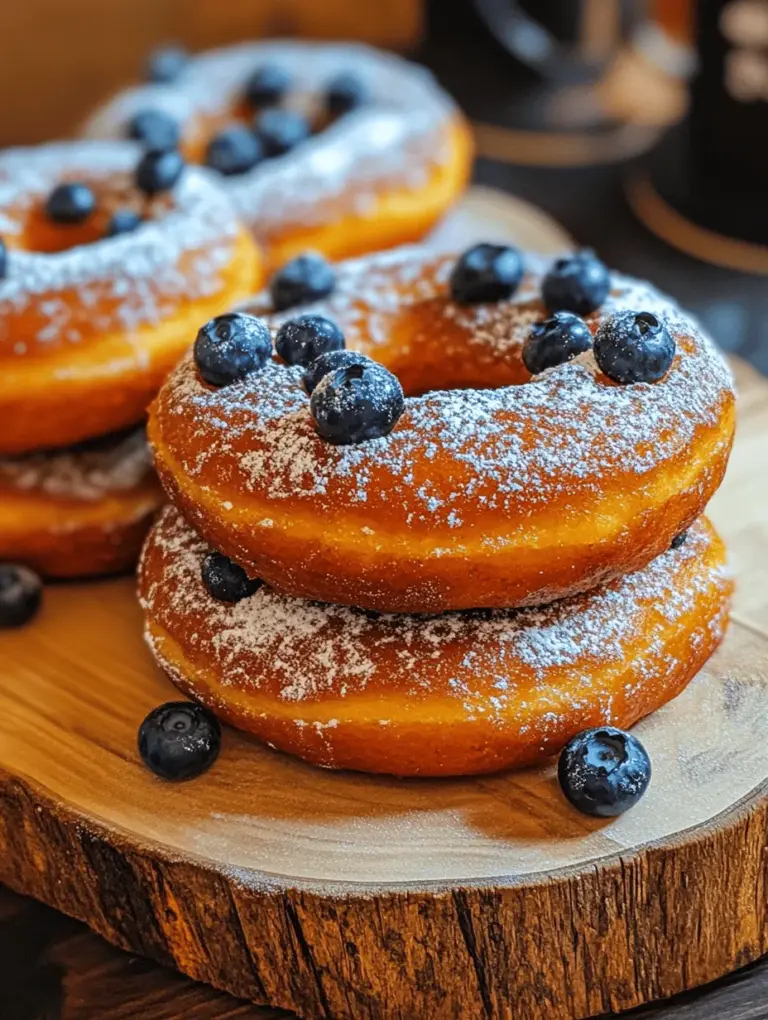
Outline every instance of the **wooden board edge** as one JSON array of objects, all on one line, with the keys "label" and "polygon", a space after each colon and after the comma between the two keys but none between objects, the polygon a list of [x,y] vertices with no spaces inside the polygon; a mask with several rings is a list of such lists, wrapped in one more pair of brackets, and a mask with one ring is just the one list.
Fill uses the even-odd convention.
[{"label": "wooden board edge", "polygon": [[523,1015],[535,1020],[571,1020],[629,1008],[707,983],[762,956],[768,948],[768,914],[765,891],[768,874],[768,798],[763,787],[695,832],[696,838],[680,838],[546,876],[533,884],[495,886],[489,881],[436,890],[409,886],[352,892],[248,881],[248,874],[226,873],[192,859],[178,861],[147,846],[137,848],[104,827],[94,825],[19,778],[0,773],[0,881],[86,923],[113,944],[148,957],[237,996],[327,1020],[375,1020],[398,1015],[449,1019],[461,1003],[467,1020]]}]

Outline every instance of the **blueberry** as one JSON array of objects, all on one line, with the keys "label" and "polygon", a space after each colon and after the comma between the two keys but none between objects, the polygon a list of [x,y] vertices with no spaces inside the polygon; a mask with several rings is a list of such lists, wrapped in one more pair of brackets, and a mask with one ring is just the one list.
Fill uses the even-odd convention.
[{"label": "blueberry", "polygon": [[290,88],[291,80],[288,71],[279,65],[271,64],[262,67],[254,71],[247,81],[244,90],[245,97],[252,106],[257,107],[278,102]]},{"label": "blueberry", "polygon": [[651,383],[659,381],[669,370],[676,352],[676,343],[665,323],[650,312],[623,311],[614,315],[600,326],[594,337],[594,351],[596,362],[603,373],[617,383],[628,384],[640,382]]},{"label": "blueberry", "polygon": [[404,411],[404,394],[398,379],[384,367],[370,360],[365,362],[338,368],[325,375],[314,389],[310,401],[310,408],[318,433],[336,445],[354,444],[388,435]]},{"label": "blueberry", "polygon": [[322,354],[309,364],[304,373],[303,384],[307,392],[310,396],[322,378],[330,372],[338,368],[354,365],[367,364],[371,359],[358,352],[343,349],[341,350],[330,350]]},{"label": "blueberry", "polygon": [[8,250],[5,241],[0,236],[0,280],[1,280],[7,277],[8,269]]},{"label": "blueberry", "polygon": [[211,552],[206,556],[202,566],[202,578],[204,586],[210,595],[218,601],[235,604],[252,595],[262,586],[263,582],[259,579],[250,579],[244,569],[219,552]]},{"label": "blueberry", "polygon": [[335,274],[329,263],[319,254],[308,253],[297,257],[285,264],[270,282],[270,292],[274,308],[278,311],[323,298],[332,292],[335,284]]},{"label": "blueberry", "polygon": [[120,235],[132,232],[142,224],[142,218],[138,213],[129,208],[117,210],[111,217],[107,226],[106,232],[106,236],[111,237]]},{"label": "blueberry", "polygon": [[96,201],[93,191],[86,184],[78,182],[69,182],[57,186],[50,194],[46,202],[45,209],[47,216],[56,223],[65,224],[75,224],[83,222],[92,215],[96,206]]},{"label": "blueberry", "polygon": [[265,156],[270,157],[280,156],[289,151],[309,137],[311,132],[307,120],[299,114],[293,111],[278,109],[269,109],[258,115],[254,123],[254,129],[263,149]]},{"label": "blueberry", "polygon": [[264,155],[262,144],[252,131],[241,125],[233,125],[223,130],[213,137],[206,150],[205,162],[207,166],[225,176],[239,175],[251,169],[261,161]]},{"label": "blueberry", "polygon": [[0,629],[18,627],[27,623],[36,615],[42,600],[42,582],[36,574],[24,566],[13,564],[0,564]]},{"label": "blueberry", "polygon": [[146,77],[148,81],[155,83],[168,83],[174,81],[182,72],[189,61],[189,54],[181,45],[169,45],[158,49],[151,53],[147,61],[146,70]]},{"label": "blueberry", "polygon": [[563,310],[585,315],[590,313],[603,304],[611,289],[610,273],[606,266],[591,251],[586,250],[567,257],[557,259],[544,278],[542,285],[542,294],[544,303],[550,312]]},{"label": "blueberry", "polygon": [[218,720],[210,711],[192,702],[179,701],[165,703],[152,710],[142,722],[138,732],[138,751],[145,765],[156,775],[167,780],[176,781],[195,778],[211,767],[219,755],[221,742],[221,730]]},{"label": "blueberry", "polygon": [[308,366],[324,353],[342,349],[345,345],[344,336],[337,324],[324,316],[307,314],[287,321],[280,328],[275,339],[275,346],[277,353],[287,364]]},{"label": "blueberry", "polygon": [[638,739],[629,733],[613,727],[606,726],[583,731],[572,738],[561,753],[558,764],[558,779],[564,794],[571,804],[583,813],[601,817],[612,817],[622,813],[635,805],[645,793],[651,779],[651,763],[647,752]]},{"label": "blueberry", "polygon": [[173,149],[165,150],[150,150],[145,153],[138,164],[135,177],[138,188],[146,194],[151,196],[164,192],[170,191],[178,181],[185,167],[184,159],[178,151]]},{"label": "blueberry", "polygon": [[522,358],[526,368],[535,376],[546,369],[562,364],[591,348],[592,344],[592,335],[586,323],[576,314],[565,311],[559,311],[545,321],[534,323],[525,341],[522,351]]},{"label": "blueberry", "polygon": [[449,282],[451,295],[455,301],[463,303],[475,303],[497,301],[510,298],[518,287],[524,272],[523,260],[519,251],[514,247],[485,243],[475,245],[461,255],[452,271]]},{"label": "blueberry", "polygon": [[688,530],[686,529],[674,537],[670,545],[670,550],[676,550],[682,547],[686,542],[688,538]]},{"label": "blueberry", "polygon": [[342,115],[363,104],[367,101],[369,96],[367,86],[359,76],[350,72],[342,72],[327,83],[326,104],[329,113],[333,115]]},{"label": "blueberry", "polygon": [[147,109],[137,113],[132,117],[127,126],[127,137],[141,143],[148,149],[156,150],[173,149],[178,146],[181,135],[178,123],[171,115],[160,109]]},{"label": "blueberry", "polygon": [[193,350],[195,363],[203,380],[212,386],[221,387],[244,379],[250,374],[263,368],[272,353],[272,343],[269,329],[263,320],[244,313],[227,313],[210,320],[198,331]]}]

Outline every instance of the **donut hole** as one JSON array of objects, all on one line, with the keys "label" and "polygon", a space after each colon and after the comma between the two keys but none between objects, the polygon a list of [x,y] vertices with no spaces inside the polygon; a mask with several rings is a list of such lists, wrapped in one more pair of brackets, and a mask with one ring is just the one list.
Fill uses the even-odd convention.
[{"label": "donut hole", "polygon": [[[524,335],[526,328],[515,327],[515,334],[497,344],[483,341],[481,317],[485,314],[481,306],[467,307],[454,315],[455,305],[447,296],[440,296],[405,304],[395,315],[382,318],[376,325],[376,335],[387,339],[372,344],[363,336],[348,336],[348,345],[354,349],[361,349],[397,376],[407,397],[419,397],[431,392],[451,390],[490,390],[529,383],[531,376],[521,360],[522,345],[515,338]],[[536,321],[544,312],[539,301],[514,304],[516,317]]]},{"label": "donut hole", "polygon": [[40,254],[54,254],[107,239],[111,218],[118,211],[133,211],[143,221],[161,218],[173,205],[173,199],[167,195],[156,196],[151,199],[139,192],[127,175],[116,175],[111,179],[89,178],[81,174],[69,177],[63,176],[57,184],[76,180],[85,184],[94,192],[96,202],[94,211],[81,222],[63,223],[52,220],[45,209],[49,192],[29,196],[23,207],[10,214],[18,225],[17,231],[7,237],[9,246]]}]

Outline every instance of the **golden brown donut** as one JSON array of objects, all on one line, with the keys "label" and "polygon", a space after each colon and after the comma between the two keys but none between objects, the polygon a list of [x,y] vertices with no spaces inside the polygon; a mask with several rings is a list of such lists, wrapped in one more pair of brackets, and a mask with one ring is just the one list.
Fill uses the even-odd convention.
[{"label": "golden brown donut", "polygon": [[[191,354],[181,361],[153,405],[148,429],[161,479],[170,497],[211,545],[284,594],[393,612],[420,612],[543,604],[589,588],[647,564],[701,513],[722,479],[734,435],[734,397],[731,376],[719,353],[691,319],[652,286],[615,274],[610,298],[587,320],[593,329],[619,309],[649,310],[665,318],[677,342],[677,355],[665,378],[654,384],[615,385],[597,370],[591,351],[532,379],[521,361],[521,346],[532,322],[546,315],[539,299],[544,260],[530,256],[527,275],[513,299],[495,304],[459,305],[448,296],[447,279],[456,257],[410,248],[341,264],[335,292],[323,302],[270,317],[273,329],[290,316],[311,311],[336,319],[351,348],[369,354],[396,374],[406,391],[405,411],[390,436],[350,446],[334,446],[316,434],[300,369],[273,362],[241,383],[215,390],[199,380]],[[263,295],[244,307],[255,314],[267,313],[270,299]]]},{"label": "golden brown donut", "polygon": [[174,508],[166,509],[147,542],[140,567],[140,594],[146,614],[147,638],[157,660],[181,690],[205,704],[226,720],[276,747],[323,766],[405,775],[460,775],[540,763],[584,728],[606,724],[628,727],[678,694],[719,644],[726,625],[732,584],[724,567],[724,548],[708,521],[696,522],[682,547],[668,551],[640,571],[544,609],[456,613],[433,617],[386,615],[286,598],[265,586],[234,606],[215,601],[202,585],[201,566],[208,549]]},{"label": "golden brown donut", "polygon": [[143,427],[125,433],[82,444],[76,448],[0,459],[0,561],[20,562],[46,576],[67,578],[119,572],[134,565],[150,525],[164,498],[153,469]]},{"label": "golden brown donut", "polygon": [[[142,150],[128,143],[78,142],[0,152],[0,232],[9,248],[7,275],[0,282],[0,454],[19,454],[50,447],[61,447],[126,427],[139,420],[164,378],[188,344],[198,324],[247,295],[262,274],[253,242],[238,222],[230,203],[211,176],[189,167],[171,192],[149,201],[133,185],[133,172]],[[57,225],[45,215],[45,199],[57,184],[74,180],[89,184],[97,196],[97,211],[82,224]],[[127,207],[141,212],[147,221],[129,234],[105,237],[110,213]]]},{"label": "golden brown donut", "polygon": [[[283,104],[307,116],[318,133],[283,156],[263,161],[245,173],[222,179],[241,217],[250,227],[273,267],[310,248],[337,259],[421,239],[463,192],[471,168],[472,145],[464,117],[427,71],[393,55],[360,45],[291,41],[261,41],[211,51],[192,59],[173,83],[146,85],[120,93],[95,112],[84,129],[90,137],[125,138],[132,117],[150,108],[166,111],[182,128],[182,148],[192,160],[203,161],[208,141],[222,128],[234,122],[250,122],[254,112],[242,99],[248,76],[267,65],[279,66],[289,76],[290,88]],[[368,100],[354,111],[329,123],[323,100],[329,82],[340,73],[351,73],[364,83]]]}]

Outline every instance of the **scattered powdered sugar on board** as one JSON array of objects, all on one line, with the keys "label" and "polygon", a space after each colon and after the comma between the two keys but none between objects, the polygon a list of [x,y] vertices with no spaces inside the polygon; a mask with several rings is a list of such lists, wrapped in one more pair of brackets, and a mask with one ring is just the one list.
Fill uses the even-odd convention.
[{"label": "scattered powdered sugar on board", "polygon": [[[730,372],[712,343],[673,301],[646,284],[614,273],[610,298],[588,319],[593,328],[620,309],[649,310],[665,319],[677,341],[678,353],[668,375],[657,384],[612,385],[598,373],[591,352],[521,384],[489,389],[444,389],[408,398],[403,416],[390,436],[350,446],[334,446],[321,439],[314,429],[300,369],[272,362],[240,383],[213,391],[198,380],[191,357],[182,361],[161,394],[158,416],[162,437],[185,473],[214,493],[240,491],[268,506],[306,507],[331,519],[358,510],[373,524],[383,513],[392,526],[455,530],[473,524],[488,530],[488,512],[511,527],[522,526],[533,508],[558,501],[563,513],[599,499],[610,481],[638,491],[653,482],[655,470],[688,453],[701,431],[716,426],[733,391]],[[486,357],[517,367],[521,380],[529,378],[521,367],[521,349],[531,322],[545,314],[538,298],[545,261],[529,255],[525,280],[512,300],[462,307],[447,297],[447,278],[456,257],[411,247],[340,264],[336,289],[327,300],[300,308],[302,313],[327,314],[339,323],[351,349],[360,349],[397,371],[392,359],[419,358],[419,338],[394,327],[411,312],[426,304],[434,335],[453,332],[451,356],[468,362]],[[269,311],[269,297],[262,294],[242,307],[258,315]],[[269,317],[273,333],[294,311]],[[409,349],[393,351],[393,340]]]},{"label": "scattered powdered sugar on board", "polygon": [[[82,339],[78,321],[87,310],[88,336],[116,329],[129,331],[158,323],[176,313],[181,302],[214,296],[226,286],[222,271],[230,264],[239,227],[232,205],[210,172],[189,166],[171,193],[152,206],[152,216],[132,232],[52,253],[11,249],[7,275],[0,283],[0,353],[11,358],[25,356],[33,349],[42,351]],[[0,156],[0,233],[23,236],[27,217],[32,206],[43,202],[50,191],[63,180],[82,180],[108,192],[137,196],[132,177],[142,149],[133,143],[81,141],[5,150]],[[31,310],[35,331],[17,321]]]},{"label": "scattered powdered sugar on board", "polygon": [[718,590],[723,597],[717,614],[699,621],[699,642],[710,627],[719,635],[726,624],[730,578],[721,564],[703,566],[713,539],[708,524],[695,523],[683,547],[667,552],[645,568],[589,592],[540,609],[490,610],[426,616],[377,613],[283,597],[266,586],[234,606],[219,602],[208,594],[201,580],[201,567],[208,548],[172,506],[165,510],[146,547],[141,568],[142,603],[149,617],[177,640],[190,661],[212,661],[220,682],[246,690],[271,692],[286,702],[312,702],[326,698],[385,695],[395,685],[399,695],[420,702],[431,693],[460,700],[471,712],[501,718],[522,685],[540,700],[551,690],[553,714],[561,710],[559,689],[567,684],[578,692],[569,697],[573,708],[582,697],[588,705],[596,672],[613,669],[624,671],[629,663],[637,685],[650,678],[644,660],[662,661],[672,673],[680,665],[663,651],[668,628],[692,610],[701,596]]},{"label": "scattered powdered sugar on board", "polygon": [[75,447],[54,451],[47,451],[16,457],[0,458],[0,490],[5,489],[73,499],[85,502],[95,502],[112,493],[129,492],[147,479],[152,471],[152,460],[144,429],[139,427],[128,432],[82,443]]},{"label": "scattered powdered sugar on board", "polygon": [[187,127],[198,119],[225,114],[238,104],[250,73],[269,62],[281,65],[291,76],[289,103],[309,113],[319,108],[329,81],[342,71],[357,75],[367,87],[369,101],[284,156],[261,163],[245,174],[223,181],[241,215],[259,236],[268,236],[291,223],[306,225],[340,217],[340,209],[363,213],[381,190],[396,187],[423,187],[433,166],[445,163],[449,156],[445,140],[446,123],[458,114],[454,105],[426,70],[393,55],[360,45],[283,41],[243,44],[209,52],[192,60],[173,84],[147,85],[120,93],[94,114],[84,129],[90,137],[125,137],[126,125],[134,114],[147,108],[163,109]]}]

